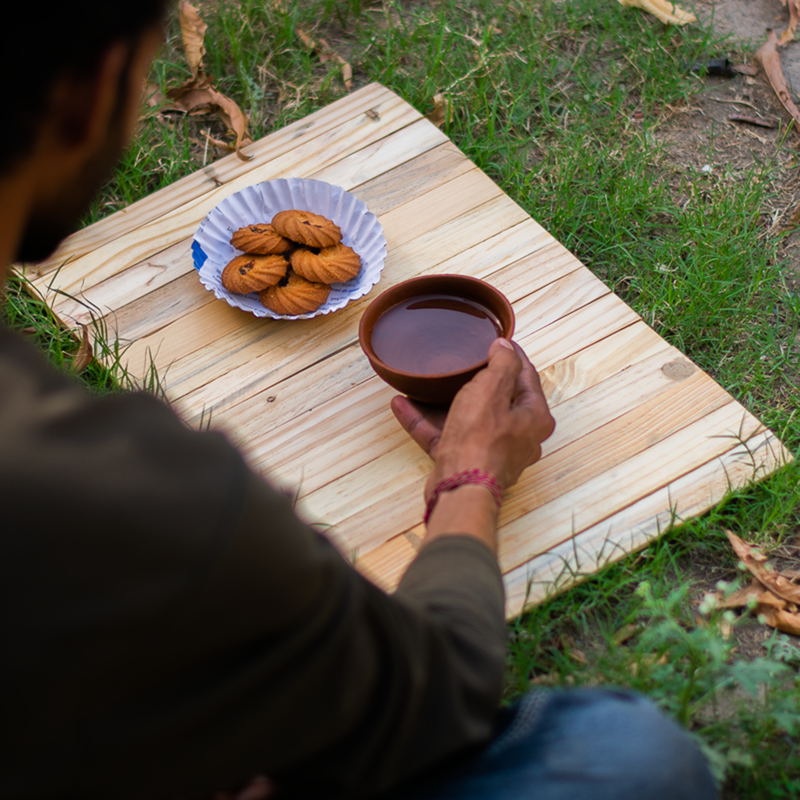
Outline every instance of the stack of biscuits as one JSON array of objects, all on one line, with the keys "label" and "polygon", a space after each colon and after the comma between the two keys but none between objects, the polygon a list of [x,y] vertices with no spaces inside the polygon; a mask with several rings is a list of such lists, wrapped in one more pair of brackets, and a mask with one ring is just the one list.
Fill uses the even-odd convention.
[{"label": "stack of biscuits", "polygon": [[257,292],[263,305],[281,316],[294,316],[314,312],[327,300],[332,284],[345,282],[356,276],[361,269],[361,259],[353,250],[342,243],[342,232],[336,224],[322,216],[301,210],[285,210],[275,215],[271,223],[259,223],[246,226],[236,231],[229,242],[245,254],[236,257],[224,268],[221,278],[224,288],[232,293],[243,294]]}]

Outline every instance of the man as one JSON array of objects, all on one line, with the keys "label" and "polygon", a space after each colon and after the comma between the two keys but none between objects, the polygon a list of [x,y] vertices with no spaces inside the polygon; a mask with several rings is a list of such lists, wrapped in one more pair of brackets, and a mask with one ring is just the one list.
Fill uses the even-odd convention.
[{"label": "man", "polygon": [[[434,459],[427,492],[432,507],[424,545],[392,598],[362,579],[324,538],[297,519],[288,500],[260,481],[219,434],[190,432],[159,402],[143,394],[95,398],[55,371],[15,335],[0,329],[0,491],[4,512],[0,557],[3,716],[7,734],[0,764],[0,796],[10,798],[189,798],[242,788],[256,775],[268,774],[277,788],[256,780],[241,796],[360,797],[395,792],[394,797],[707,798],[715,796],[707,766],[687,737],[643,700],[619,692],[532,694],[515,709],[497,716],[504,662],[503,592],[496,554],[497,486],[508,488],[537,457],[553,425],[535,370],[518,347],[502,339],[491,346],[489,366],[457,396],[444,425],[402,397],[392,407],[401,425]],[[122,9],[101,0],[77,0],[69,4],[19,4],[4,12],[3,75],[13,75],[15,123],[0,133],[0,264],[43,259],[68,234],[132,134],[141,84],[161,39],[162,0],[141,0]],[[461,475],[461,484],[447,490],[440,482]]]}]

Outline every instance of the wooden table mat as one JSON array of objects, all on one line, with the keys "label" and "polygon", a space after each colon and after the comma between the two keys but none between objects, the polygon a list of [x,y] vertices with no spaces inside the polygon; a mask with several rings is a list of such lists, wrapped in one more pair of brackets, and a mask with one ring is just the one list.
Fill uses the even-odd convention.
[{"label": "wooden table mat", "polygon": [[[418,548],[423,531],[423,486],[431,464],[395,422],[388,407],[393,391],[375,376],[357,343],[357,323],[366,304],[382,289],[418,274],[457,272],[488,280],[511,299],[517,318],[516,338],[539,369],[557,424],[540,460],[509,493],[501,515],[500,560],[506,583],[509,616],[648,542],[673,522],[705,512],[731,489],[760,478],[791,458],[778,439],[709,377],[665,341],[458,150],[442,132],[391,91],[374,83],[251,145],[249,163],[230,155],[72,236],[51,260],[25,273],[66,326],[90,325],[119,346],[118,357],[134,378],[144,381],[154,366],[171,401],[189,424],[219,426],[240,447],[254,468],[276,483],[297,489],[300,513],[311,523],[326,525],[341,548],[377,584],[391,590]],[[369,295],[332,315],[292,322],[258,319],[217,300],[201,286],[192,264],[190,241],[202,218],[224,198],[247,185],[281,177],[313,178],[337,184],[364,200],[385,227],[388,253],[382,279]]]}]

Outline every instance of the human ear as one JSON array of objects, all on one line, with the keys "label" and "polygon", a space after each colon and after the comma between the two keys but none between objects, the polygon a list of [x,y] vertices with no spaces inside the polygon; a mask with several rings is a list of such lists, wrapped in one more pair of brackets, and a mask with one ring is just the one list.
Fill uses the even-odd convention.
[{"label": "human ear", "polygon": [[104,140],[117,108],[122,76],[130,57],[131,46],[119,41],[108,48],[93,68],[78,71],[73,70],[59,77],[53,86],[47,111],[45,127],[45,137],[50,145],[61,151],[62,158],[80,160],[98,148]]},{"label": "human ear", "polygon": [[101,147],[106,140],[112,127],[116,126],[125,143],[129,140],[140,112],[142,87],[152,59],[159,48],[162,40],[161,28],[156,26],[148,30],[133,42],[118,42],[110,46],[91,69],[70,72],[60,77],[54,85],[48,110],[46,129],[50,143],[62,151],[62,158],[74,159],[78,162]]}]

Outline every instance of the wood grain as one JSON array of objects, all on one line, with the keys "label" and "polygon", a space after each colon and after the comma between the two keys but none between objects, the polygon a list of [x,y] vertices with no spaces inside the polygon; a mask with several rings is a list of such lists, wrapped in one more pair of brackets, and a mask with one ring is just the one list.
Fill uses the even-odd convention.
[{"label": "wood grain", "polygon": [[[771,472],[792,457],[777,439],[719,386],[654,331],[413,108],[386,88],[373,84],[251,145],[248,164],[230,155],[71,237],[51,260],[27,271],[65,325],[93,324],[122,348],[121,363],[140,381],[154,364],[174,406],[194,426],[210,422],[237,443],[255,470],[299,494],[299,511],[308,521],[332,525],[331,536],[364,574],[387,591],[396,586],[424,536],[422,491],[431,463],[401,429],[388,408],[393,391],[374,375],[357,342],[359,315],[379,290],[416,275],[450,272],[484,278],[512,301],[517,320],[515,337],[536,364],[558,425],[539,460],[508,493],[501,515],[500,550],[509,616],[595,571],[599,566],[641,546],[665,529],[676,514],[683,519],[703,512],[734,488]],[[206,213],[229,194],[258,181],[290,176],[315,178],[338,184],[363,199],[383,224],[389,250],[379,286],[368,296],[329,316],[293,322],[256,319],[217,300],[200,285],[192,265],[190,238]]]},{"label": "wood grain", "polygon": [[[118,212],[68,237],[56,253],[45,262],[27,267],[28,277],[32,279],[46,275],[105,244],[131,232],[175,210],[185,203],[238,178],[249,175],[253,170],[291,151],[301,142],[308,141],[337,128],[345,121],[363,117],[362,124],[367,127],[381,123],[381,113],[385,114],[388,107],[399,106],[397,97],[378,84],[371,84],[310,115],[287,126],[244,149],[245,153],[253,157],[249,162],[243,162],[234,154],[222,158]],[[409,108],[406,104],[402,110],[407,114]],[[371,117],[365,114],[370,109]]]},{"label": "wood grain", "polygon": [[[61,319],[69,321],[71,325],[89,324],[109,310],[104,323],[104,334],[127,343],[156,332],[171,320],[196,308],[215,302],[215,298],[198,281],[190,253],[191,240],[187,238],[150,258],[136,264],[82,292],[80,298],[52,297],[51,302]],[[428,175],[428,182],[403,180],[402,174],[392,170],[356,188],[354,192],[359,197],[385,196],[382,203],[369,205],[375,213],[378,204],[382,213],[423,194],[430,189],[430,180],[443,183],[475,169],[450,143],[446,142],[412,160],[414,167],[406,167],[416,173]],[[320,172],[305,177],[322,179]],[[400,153],[399,158],[406,158],[409,153]]]},{"label": "wood grain", "polygon": [[[303,472],[302,497],[333,480],[343,471],[349,473],[407,439],[388,411],[388,402],[394,392],[374,377],[316,405],[313,414],[281,426],[282,431],[267,427],[260,433],[248,425],[247,418],[253,419],[252,408],[247,405],[231,414],[232,430],[246,430],[246,435],[237,441],[254,463],[268,462],[273,473],[287,475]],[[525,299],[529,301],[525,312],[531,319],[527,327],[531,332],[547,325],[549,321],[566,313],[577,303],[583,303],[593,288],[607,295],[608,291],[586,270],[569,273]],[[290,391],[290,395],[301,396],[303,391]],[[561,285],[560,291],[552,288]]]},{"label": "wood grain", "polygon": [[254,183],[288,177],[304,177],[334,163],[343,157],[415,121],[409,134],[415,139],[422,137],[427,148],[445,141],[444,134],[426,120],[418,120],[416,112],[396,105],[397,113],[384,116],[385,122],[380,128],[367,127],[354,141],[352,128],[363,128],[364,124],[357,120],[296,148],[280,157],[196,198],[191,199],[155,220],[98,247],[71,262],[69,270],[62,270],[52,277],[46,275],[33,281],[33,285],[43,296],[53,285],[68,296],[77,297],[94,286],[192,236],[205,216],[225,198]]},{"label": "wood grain", "polygon": [[[266,349],[279,356],[281,363],[275,366],[282,374],[299,367],[298,359],[285,359],[285,351],[278,349],[283,344],[295,349],[296,355],[305,350],[302,359],[316,361],[340,349],[355,340],[359,315],[369,301],[368,297],[352,303],[336,314],[299,321],[281,321],[258,319],[220,302],[206,305],[186,313],[152,335],[143,337],[132,344],[127,353],[128,364],[134,372],[140,371],[152,353],[159,370],[164,371],[171,396],[177,398],[225,374],[236,365],[257,360]],[[479,227],[467,229],[463,216],[468,210],[472,219],[489,223],[501,216],[511,225],[521,220],[511,213],[504,196],[481,174],[473,171],[453,181],[462,193],[462,203],[441,209],[440,198],[431,192],[407,204],[382,218],[389,250],[380,284],[388,285],[421,273],[420,259],[413,255],[421,240],[427,240],[433,231],[440,231],[439,250],[426,259],[432,271],[438,260],[479,243],[484,235]],[[436,219],[442,221],[437,230]]]},{"label": "wood grain", "polygon": [[[501,517],[504,533],[501,562],[506,569],[518,565],[515,561],[531,544],[532,532],[548,526],[557,543],[583,527],[579,511],[589,517],[612,505],[629,489],[636,492],[644,476],[633,475],[631,487],[617,487],[615,478],[593,497],[593,481],[616,474],[624,463],[707,416],[718,426],[723,421],[713,415],[718,404],[730,405],[729,398],[702,372],[632,411],[543,457],[508,494]],[[422,517],[422,488],[430,466],[427,458],[398,431],[397,438],[389,441],[396,447],[356,467],[355,463],[364,457],[342,452],[339,457],[348,461],[346,474],[330,481],[329,454],[315,453],[314,464],[282,461],[282,469],[275,468],[273,474],[283,482],[303,478],[299,491],[301,507],[308,519],[334,526],[345,533],[352,546],[368,550],[388,539],[380,519],[389,517],[404,531],[419,523]],[[388,436],[393,422],[388,415],[372,417],[383,436]],[[367,476],[392,476],[385,486],[377,487]],[[742,408],[737,406],[736,424],[742,423]],[[699,435],[702,426],[692,429],[692,436]],[[685,455],[685,461],[690,462],[695,453]],[[716,431],[712,442],[722,441]],[[686,446],[680,437],[675,442]],[[319,446],[327,447],[327,440]]]},{"label": "wood grain", "polygon": [[[505,574],[507,618],[513,618],[523,610],[579,582],[603,567],[643,547],[672,526],[706,512],[731,490],[741,488],[786,464],[784,448],[772,433],[766,431],[749,439],[747,446],[735,445],[725,452],[577,534],[573,537]],[[411,558],[400,561],[406,553],[398,551],[386,575],[400,577]],[[386,588],[393,588],[397,584],[387,580]],[[388,552],[384,556],[388,563]]]},{"label": "wood grain", "polygon": [[[213,380],[195,388],[193,382],[181,382],[182,370],[190,364],[174,365],[169,384],[169,394],[179,405],[187,419],[195,420],[205,411],[217,415],[248,399],[260,403],[258,394],[287,379],[285,372],[275,370],[275,347],[265,347],[255,336],[240,347],[239,341],[227,343],[227,352],[231,354],[229,362],[220,364]],[[532,232],[523,224],[512,229],[512,235],[503,234],[488,242],[481,242],[458,256],[461,273],[487,278],[490,283],[497,284],[512,301],[525,292],[532,292],[575,270],[574,259],[560,257],[562,252],[554,252],[553,242],[543,245],[543,237],[528,238],[528,246],[518,243]],[[334,361],[357,340],[357,320],[368,298],[343,312],[341,319],[346,320],[349,314],[355,315],[350,328],[342,332],[349,338],[336,340],[336,351],[328,357]],[[547,246],[548,254],[534,254],[513,263],[506,272],[491,272],[487,265],[507,262],[510,258],[537,246]],[[324,362],[315,349],[304,359],[298,351],[290,364],[299,371],[305,368],[311,360],[320,365]],[[208,353],[203,351],[197,378],[207,378],[210,374]],[[226,414],[225,419],[236,429],[241,415],[250,413],[244,408],[241,414]],[[428,269],[418,271],[420,275],[443,271],[436,263]],[[290,326],[285,331],[289,338],[298,329]],[[297,394],[311,389],[298,387]],[[366,362],[364,355],[357,355]],[[328,391],[335,391],[331,385]]]}]

